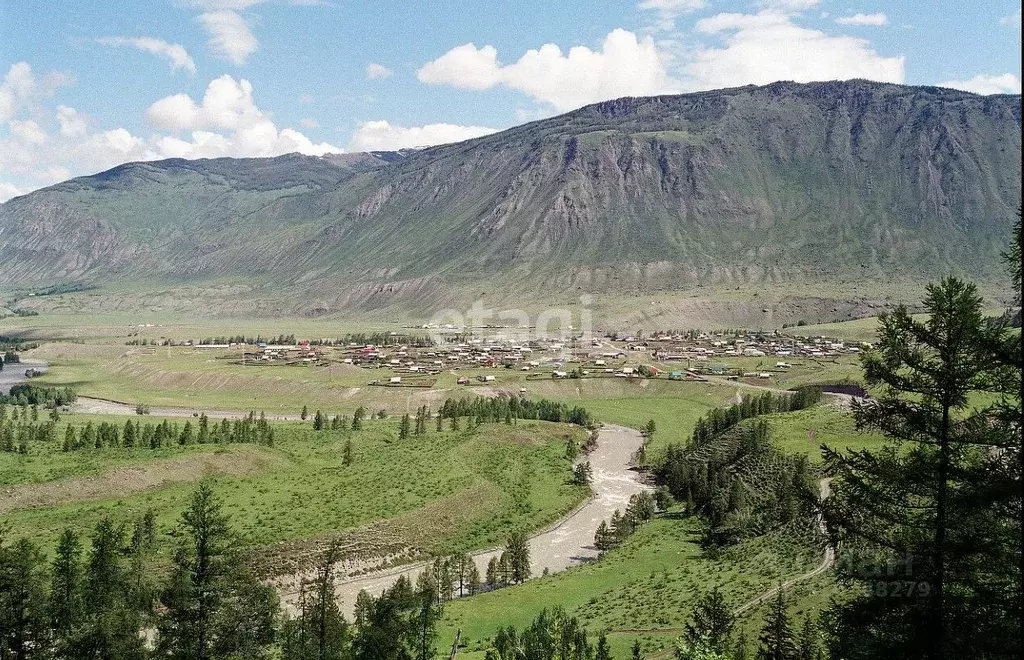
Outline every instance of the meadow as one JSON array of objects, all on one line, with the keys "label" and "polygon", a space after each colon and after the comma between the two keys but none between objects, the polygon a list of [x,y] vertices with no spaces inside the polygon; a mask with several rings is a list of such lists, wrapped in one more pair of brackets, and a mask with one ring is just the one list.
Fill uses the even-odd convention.
[{"label": "meadow", "polygon": [[766,591],[782,579],[811,570],[820,562],[820,550],[812,543],[799,541],[782,533],[750,540],[717,555],[709,555],[700,549],[700,521],[680,516],[676,508],[644,525],[625,542],[596,561],[555,575],[537,578],[520,585],[457,600],[446,605],[438,638],[438,649],[449,647],[456,631],[461,629],[464,657],[482,659],[489,640],[500,626],[526,626],[543,608],[560,607],[580,618],[592,635],[607,631],[614,658],[628,658],[634,641],[639,640],[646,655],[671,647],[681,634],[696,598],[718,586],[732,608]]},{"label": "meadow", "polygon": [[[231,515],[242,546],[265,548],[271,568],[302,550],[301,543],[341,534],[358,535],[373,523],[372,543],[360,547],[385,553],[402,552],[410,557],[495,545],[513,529],[532,529],[554,520],[578,504],[588,494],[584,488],[570,484],[571,465],[565,454],[566,439],[583,440],[583,431],[567,425],[521,420],[515,425],[485,424],[472,431],[436,432],[431,424],[426,435],[398,441],[398,420],[367,421],[359,432],[313,431],[309,422],[274,422],[275,444],[271,447],[246,444],[177,446],[153,450],[146,448],[107,448],[61,452],[58,443],[32,443],[29,454],[0,453],[0,509],[17,536],[25,535],[50,547],[64,527],[87,534],[102,517],[109,515],[128,523],[151,509],[155,512],[163,550],[169,552],[173,538],[169,535],[198,480],[209,479]],[[98,416],[64,415],[55,434],[62,439],[64,424],[103,420]],[[344,465],[344,443],[351,438],[353,464]],[[125,417],[108,419],[122,425]]]}]

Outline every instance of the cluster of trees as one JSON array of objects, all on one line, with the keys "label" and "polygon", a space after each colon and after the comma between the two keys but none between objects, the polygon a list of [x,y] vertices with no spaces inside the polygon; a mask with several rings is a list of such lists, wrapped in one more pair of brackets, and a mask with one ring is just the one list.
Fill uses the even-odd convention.
[{"label": "cluster of trees", "polygon": [[403,333],[383,332],[373,332],[371,333],[349,333],[339,338],[333,339],[315,339],[310,341],[311,345],[334,346],[348,346],[352,345],[361,346],[371,345],[376,346],[411,346],[419,348],[431,347],[435,344],[429,335],[420,335]]},{"label": "cluster of trees", "polygon": [[[662,460],[655,468],[656,477],[675,499],[686,503],[688,512],[701,516],[707,523],[703,544],[708,549],[735,543],[800,518],[809,518],[816,498],[815,481],[806,457],[781,453],[771,446],[769,425],[763,420],[749,420],[720,434],[714,442],[706,441],[702,445],[686,448],[673,444],[668,447]],[[750,478],[740,467],[746,465],[761,474],[761,492],[754,493],[746,480]]]},{"label": "cluster of trees", "polygon": [[378,598],[360,593],[353,624],[345,621],[334,597],[334,556],[330,552],[312,579],[302,584],[297,615],[282,615],[277,591],[259,582],[238,555],[229,520],[207,484],[197,488],[176,529],[177,547],[162,578],[154,576],[151,568],[157,542],[156,518],[150,511],[126,527],[106,518],[99,522],[86,543],[74,531],[63,532],[52,560],[48,562],[38,546],[27,538],[9,542],[7,533],[0,533],[0,657],[21,660],[143,660],[150,658],[197,660],[280,657],[286,660],[375,660],[393,658],[425,660],[433,655],[439,596],[429,574],[414,587],[404,576]]},{"label": "cluster of trees", "polygon": [[[211,422],[205,414],[200,415],[195,425],[189,419],[182,425],[165,420],[159,423],[143,423],[139,421],[127,420],[123,426],[102,421],[96,426],[90,421],[82,425],[67,424],[62,447],[63,451],[73,451],[85,449],[100,449],[104,447],[147,447],[153,449],[177,445],[184,446],[195,444],[227,444],[240,443],[270,446],[274,444],[274,430],[262,412],[258,418],[253,411],[247,417],[231,420],[223,419],[219,422]],[[48,439],[53,440],[52,431]]]},{"label": "cluster of trees", "polygon": [[52,408],[73,404],[77,397],[73,389],[67,388],[42,387],[24,383],[19,383],[11,386],[9,395],[0,395],[0,404],[10,404],[22,406],[39,405]]},{"label": "cluster of trees", "polygon": [[497,556],[490,558],[485,572],[486,587],[491,590],[525,582],[531,575],[529,543],[525,533],[515,532],[508,538],[505,549]]},{"label": "cluster of trees", "polygon": [[779,394],[768,392],[756,396],[744,395],[739,403],[725,408],[715,408],[697,420],[690,441],[690,446],[699,446],[704,444],[743,420],[767,414],[800,410],[816,404],[821,400],[822,393],[820,388],[806,387],[787,394]]},{"label": "cluster of trees", "polygon": [[821,660],[825,657],[821,631],[818,622],[809,615],[805,617],[799,633],[795,632],[788,613],[788,608],[783,589],[779,589],[760,634],[757,647],[752,655],[746,635],[735,630],[736,621],[719,589],[715,588],[701,596],[696,603],[690,620],[685,627],[685,632],[676,649],[677,660],[787,660]]},{"label": "cluster of trees", "polygon": [[438,412],[442,418],[455,420],[466,416],[477,423],[505,421],[507,423],[520,419],[537,419],[546,421],[571,423],[584,427],[591,427],[595,423],[589,411],[581,407],[571,407],[564,403],[551,401],[545,399],[533,400],[514,395],[510,396],[482,397],[455,399],[447,399]]},{"label": "cluster of trees", "polygon": [[543,609],[532,623],[520,632],[513,626],[501,627],[493,637],[492,647],[486,653],[487,660],[612,660],[610,649],[604,632],[599,636],[596,645],[590,643],[585,627],[576,617],[571,617],[561,608]]},{"label": "cluster of trees", "polygon": [[624,515],[617,508],[613,513],[609,524],[604,521],[601,522],[595,534],[595,547],[602,553],[615,548],[633,534],[638,527],[652,519],[657,509],[657,504],[654,495],[646,491],[631,496]]},{"label": "cluster of trees", "polygon": [[19,420],[15,418],[5,419],[0,409],[0,450],[9,453],[27,454],[31,442],[49,442],[54,439],[56,424],[52,419],[44,422],[27,421],[27,414]]}]

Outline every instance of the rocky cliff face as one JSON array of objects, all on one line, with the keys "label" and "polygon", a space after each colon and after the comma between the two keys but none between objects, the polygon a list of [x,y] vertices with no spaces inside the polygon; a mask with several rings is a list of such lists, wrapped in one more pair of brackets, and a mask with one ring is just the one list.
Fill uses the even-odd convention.
[{"label": "rocky cliff face", "polygon": [[104,286],[137,278],[158,286],[242,278],[278,310],[314,296],[320,309],[434,305],[460,300],[474,290],[537,300],[581,292],[625,294],[715,286],[918,281],[956,271],[982,280],[1002,276],[998,256],[1021,198],[1021,108],[1019,96],[978,96],[950,90],[852,81],[801,85],[786,83],[677,96],[615,100],[464,143],[410,152],[317,158],[296,155],[259,160],[173,161],[128,165],[39,191],[0,206],[0,275],[8,288],[79,282]]}]

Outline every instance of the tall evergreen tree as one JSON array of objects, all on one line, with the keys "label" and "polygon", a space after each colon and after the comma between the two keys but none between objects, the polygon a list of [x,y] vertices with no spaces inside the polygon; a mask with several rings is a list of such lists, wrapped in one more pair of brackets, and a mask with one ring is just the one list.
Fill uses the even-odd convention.
[{"label": "tall evergreen tree", "polygon": [[[927,288],[925,303],[928,320],[915,321],[904,307],[880,317],[878,348],[864,355],[865,379],[879,392],[876,399],[853,405],[858,428],[882,431],[892,442],[882,450],[839,453],[823,447],[827,468],[838,476],[833,494],[824,505],[826,519],[834,541],[844,544],[837,570],[842,581],[863,585],[858,596],[833,609],[829,616],[830,644],[833,654],[854,658],[884,655],[912,658],[990,657],[1019,654],[1020,571],[1006,568],[1009,559],[1020,559],[1020,428],[1012,412],[1002,417],[999,404],[981,409],[970,407],[979,395],[1004,392],[1008,383],[1020,384],[1019,347],[1016,352],[1017,366],[999,359],[996,349],[1007,344],[1005,329],[982,318],[982,300],[973,285],[949,278]],[[1010,456],[1017,465],[1007,469]]]},{"label": "tall evergreen tree", "polygon": [[178,659],[208,660],[214,643],[215,618],[223,597],[228,570],[227,557],[230,531],[228,519],[208,483],[202,483],[194,493],[189,506],[182,514],[181,523],[184,541],[174,555],[172,572],[161,597],[165,612],[158,627],[158,651],[165,656]]},{"label": "tall evergreen tree", "polygon": [[52,625],[58,639],[58,648],[67,653],[66,643],[72,632],[81,624],[84,611],[83,597],[84,575],[82,563],[82,545],[76,533],[71,530],[65,530],[60,537],[51,566],[51,578],[49,611]]},{"label": "tall evergreen tree", "polygon": [[781,585],[775,598],[760,637],[760,647],[757,653],[757,660],[798,660],[798,651],[788,616],[787,605]]},{"label": "tall evergreen tree", "polygon": [[50,627],[47,614],[45,562],[41,552],[29,539],[20,539],[10,546],[4,544],[3,530],[0,528],[0,658],[19,660],[41,659],[47,657]]},{"label": "tall evergreen tree", "polygon": [[691,644],[695,644],[701,640],[705,641],[708,647],[715,652],[725,653],[728,649],[734,623],[734,619],[719,588],[715,587],[712,591],[703,594],[695,605],[690,622],[686,624],[685,639]]}]

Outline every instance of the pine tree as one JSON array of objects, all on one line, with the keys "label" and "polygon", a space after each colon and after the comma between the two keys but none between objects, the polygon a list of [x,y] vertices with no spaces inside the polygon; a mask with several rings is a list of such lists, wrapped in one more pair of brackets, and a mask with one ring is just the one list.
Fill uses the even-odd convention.
[{"label": "pine tree", "polygon": [[602,520],[595,534],[594,544],[598,551],[603,553],[614,548],[617,544],[607,525],[606,521]]},{"label": "pine tree", "polygon": [[83,614],[83,591],[84,573],[82,563],[82,547],[77,534],[70,530],[65,530],[60,537],[51,566],[51,578],[49,612],[52,624],[60,642],[65,642],[70,634],[81,622]]},{"label": "pine tree", "polygon": [[611,652],[607,638],[606,633],[602,632],[598,638],[594,658],[594,660],[611,660],[612,658]]},{"label": "pine tree", "polygon": [[776,598],[767,617],[767,620],[760,636],[760,647],[757,654],[757,660],[798,660],[798,652],[793,633],[790,626],[784,592],[780,585]]},{"label": "pine tree", "polygon": [[20,539],[10,546],[6,546],[0,529],[0,657],[16,660],[42,658],[49,645],[49,623],[47,614],[45,560],[40,550],[27,539]]},{"label": "pine tree", "polygon": [[641,645],[639,640],[635,640],[631,648],[631,660],[643,660]]},{"label": "pine tree", "polygon": [[715,589],[702,595],[695,605],[691,620],[686,626],[685,639],[692,645],[702,640],[706,642],[709,648],[719,653],[725,653],[728,649],[734,623],[734,619],[719,588]]},{"label": "pine tree", "polygon": [[351,438],[347,438],[344,445],[343,452],[343,459],[342,461],[343,465],[348,466],[353,463],[353,449],[352,445]]},{"label": "pine tree", "polygon": [[522,583],[529,579],[531,574],[530,561],[530,552],[528,542],[524,533],[520,532],[515,532],[509,536],[506,548],[508,559],[510,578],[510,582],[517,583]]},{"label": "pine tree", "polygon": [[209,485],[203,482],[196,490],[189,506],[180,518],[185,541],[174,555],[172,572],[161,598],[166,611],[158,626],[158,651],[173,658],[203,660],[210,658],[214,640],[215,618],[224,595],[228,571],[227,554],[230,533],[228,519]]},{"label": "pine tree", "polygon": [[486,570],[485,578],[487,587],[492,590],[500,587],[499,562],[498,557],[492,556],[489,561]]},{"label": "pine tree", "polygon": [[136,427],[130,420],[125,423],[122,435],[123,441],[123,446],[127,448],[133,448],[136,444]]},{"label": "pine tree", "polygon": [[406,412],[401,419],[399,427],[399,439],[404,440],[408,439],[410,432],[410,428],[411,424],[409,415]]},{"label": "pine tree", "polygon": [[469,595],[474,595],[480,592],[481,588],[481,577],[475,562],[471,560],[467,580],[467,589]]},{"label": "pine tree", "polygon": [[[840,577],[864,585],[858,596],[832,608],[829,641],[832,653],[848,657],[865,654],[910,658],[980,657],[991,650],[1015,655],[1020,649],[1020,597],[1007,590],[1020,583],[1020,570],[1005,567],[1020,564],[1020,524],[1019,520],[1020,494],[1020,470],[1006,471],[1007,457],[1020,457],[1019,404],[1019,394],[1007,395],[1008,389],[1020,390],[1019,337],[1002,360],[999,347],[1009,346],[1004,326],[986,322],[976,288],[951,277],[927,288],[925,321],[915,320],[903,306],[880,317],[878,347],[862,357],[866,381],[878,391],[877,399],[853,405],[858,428],[880,431],[890,438],[890,444],[881,450],[840,453],[824,447],[826,468],[837,476],[833,493],[823,505],[831,535],[844,546],[837,568]],[[970,408],[981,393],[998,394],[1017,405]]]},{"label": "pine tree", "polygon": [[308,417],[309,412],[308,411],[308,407],[304,404],[300,414],[300,420],[305,421]]},{"label": "pine tree", "polygon": [[820,634],[817,626],[809,614],[807,615],[802,626],[799,639],[799,660],[823,660],[823,655],[820,643]]}]

